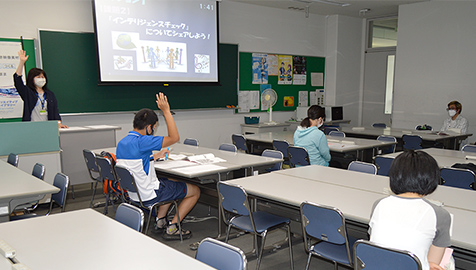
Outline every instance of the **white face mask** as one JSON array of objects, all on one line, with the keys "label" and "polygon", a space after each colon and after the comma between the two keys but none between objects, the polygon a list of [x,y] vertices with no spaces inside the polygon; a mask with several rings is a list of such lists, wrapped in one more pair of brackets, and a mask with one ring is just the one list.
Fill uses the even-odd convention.
[{"label": "white face mask", "polygon": [[322,119],[322,118],[319,119],[323,122],[320,123],[318,123],[317,128],[319,128],[323,125],[324,121]]},{"label": "white face mask", "polygon": [[34,84],[38,87],[42,88],[46,83],[46,78],[34,78]]},{"label": "white face mask", "polygon": [[456,115],[456,110],[448,110],[448,113],[450,117],[452,117]]}]

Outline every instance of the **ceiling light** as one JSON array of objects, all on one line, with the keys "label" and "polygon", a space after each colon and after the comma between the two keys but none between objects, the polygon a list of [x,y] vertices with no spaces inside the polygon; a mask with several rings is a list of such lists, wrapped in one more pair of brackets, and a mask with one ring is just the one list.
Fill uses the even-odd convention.
[{"label": "ceiling light", "polygon": [[293,1],[301,2],[309,4],[316,3],[320,3],[334,5],[343,7],[351,5],[348,3],[344,3],[331,0],[295,0]]}]

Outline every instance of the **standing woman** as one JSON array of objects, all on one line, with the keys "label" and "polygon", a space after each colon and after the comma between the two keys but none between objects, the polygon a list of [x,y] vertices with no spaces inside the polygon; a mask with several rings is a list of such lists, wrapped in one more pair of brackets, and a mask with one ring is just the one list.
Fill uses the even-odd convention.
[{"label": "standing woman", "polygon": [[42,69],[33,68],[28,72],[27,81],[27,85],[24,85],[22,78],[22,73],[24,65],[28,58],[25,51],[21,50],[18,53],[20,61],[15,74],[14,75],[14,85],[18,92],[24,103],[22,121],[40,121],[57,120],[59,128],[68,128],[67,126],[62,124],[55,95],[46,86],[47,81],[46,74]]},{"label": "standing woman", "polygon": [[329,162],[331,158],[330,152],[325,134],[321,130],[317,129],[324,123],[325,117],[325,109],[317,105],[312,105],[307,112],[307,117],[303,120],[294,133],[294,146],[304,147],[308,152],[311,165],[317,164],[315,165],[329,166]]}]

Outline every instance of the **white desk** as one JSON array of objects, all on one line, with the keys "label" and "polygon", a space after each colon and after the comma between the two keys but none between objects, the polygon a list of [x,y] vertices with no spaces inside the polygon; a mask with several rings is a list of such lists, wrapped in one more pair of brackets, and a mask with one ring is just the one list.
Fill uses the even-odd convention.
[{"label": "white desk", "polygon": [[0,237],[12,246],[16,251],[16,259],[31,269],[67,269],[71,270],[98,269],[205,269],[214,269],[196,260],[116,221],[92,209],[85,209],[76,211],[63,213],[42,217],[0,224]]},{"label": "white desk", "polygon": [[59,189],[50,184],[40,180],[37,178],[3,161],[0,161],[0,222],[4,222],[9,220],[9,215],[15,207],[23,203],[40,199],[47,194],[51,194],[59,191]]},{"label": "white desk", "polygon": [[[374,175],[346,170],[314,165],[306,166],[273,172],[273,174],[280,174],[305,179],[311,181],[316,181],[359,190],[367,191],[379,194],[388,195],[392,193],[389,184],[389,178],[386,176]],[[462,189],[444,186],[439,185],[434,193],[430,194],[427,198],[435,202],[441,203],[445,206],[476,212],[476,192],[471,190]]]},{"label": "white desk", "polygon": [[[463,140],[472,135],[473,134],[462,134],[450,132],[444,132],[448,135],[439,135],[435,132],[429,131],[420,131],[409,129],[389,128],[391,127],[384,128],[362,127],[357,128],[347,127],[343,127],[339,129],[347,134],[346,135],[357,137],[370,138],[376,138],[381,135],[393,136],[401,141],[403,135],[407,134],[418,135],[422,137],[423,141],[436,142],[440,141],[441,142],[448,146],[452,146],[454,150],[457,149],[457,145],[459,140]],[[450,143],[454,140],[453,144]]]},{"label": "white desk", "polygon": [[[417,151],[424,151],[431,155],[437,162],[440,168],[446,167],[450,167],[456,163],[470,163],[468,162],[476,163],[476,160],[472,159],[466,159],[466,155],[472,155],[471,153],[467,153],[455,150],[451,150],[432,148],[428,148],[426,149],[422,149]],[[390,154],[380,155],[386,157],[395,158],[403,152],[396,152]]]},{"label": "white desk", "polygon": [[[214,165],[212,170],[207,169],[202,171],[196,170],[190,170],[189,166],[185,167],[170,168],[166,165],[175,162],[170,160],[155,162],[155,169],[159,172],[175,176],[178,176],[189,179],[193,179],[211,175],[229,172],[240,169],[246,169],[250,168],[252,171],[257,167],[267,166],[270,167],[277,163],[281,162],[283,160],[272,158],[252,155],[239,152],[235,153],[221,150],[204,147],[199,147],[181,144],[175,144],[170,147],[172,154],[181,154],[181,153],[189,155],[191,154],[196,155],[211,153],[220,158],[221,158],[227,161],[225,162],[214,163],[210,165]],[[92,150],[96,153],[100,153],[102,151],[107,151],[115,153],[116,149],[115,147],[111,148],[107,148]],[[201,165],[197,165],[192,167],[203,166]]]},{"label": "white desk", "polygon": [[263,123],[260,123],[256,124],[240,124],[241,128],[241,133],[244,134],[256,134],[265,132],[286,131],[289,129],[290,125],[289,123],[279,123],[271,124]]},{"label": "white desk", "polygon": [[[294,209],[298,208],[302,202],[307,201],[337,207],[342,211],[346,218],[366,225],[369,221],[372,207],[375,201],[389,195],[329,183],[311,180],[279,173],[268,174],[237,179],[228,181],[228,183],[237,184],[241,186],[252,196],[285,204]],[[447,206],[445,208],[454,215],[454,221],[452,241],[452,245],[470,250],[473,252],[476,251],[476,234],[474,234],[474,225],[476,221],[476,212]]]},{"label": "white desk", "polygon": [[118,126],[102,125],[93,125],[95,126],[75,127],[71,127],[67,129],[60,129],[60,144],[62,149],[61,156],[62,172],[69,176],[71,185],[86,183],[89,183],[93,180],[91,180],[84,161],[83,153],[83,149],[93,149],[101,147],[116,147],[116,131],[122,128]]}]

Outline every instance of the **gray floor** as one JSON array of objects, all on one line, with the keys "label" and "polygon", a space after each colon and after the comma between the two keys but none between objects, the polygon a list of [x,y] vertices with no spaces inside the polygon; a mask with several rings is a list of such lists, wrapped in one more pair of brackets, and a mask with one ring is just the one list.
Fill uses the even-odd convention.
[{"label": "gray floor", "polygon": [[[196,251],[191,249],[191,245],[207,237],[215,237],[217,234],[217,209],[212,207],[209,215],[209,207],[199,202],[187,217],[183,225],[184,228],[192,231],[193,235],[191,238],[182,242],[178,241],[167,241],[162,238],[161,234],[156,232],[151,228],[148,234],[149,236],[174,248],[192,257],[195,256]],[[92,194],[92,190],[89,184],[75,186],[75,199],[72,198],[71,188],[68,194],[66,206],[66,211],[72,211],[80,209],[88,208]],[[286,247],[266,253],[261,264],[260,269],[290,269],[289,254],[289,249]],[[304,269],[306,264],[307,257],[302,240],[300,239],[299,230],[299,224],[293,224],[293,230],[296,234],[293,239],[293,247],[294,265],[295,269]],[[242,249],[245,253],[252,250],[252,235],[243,235],[237,238],[230,239],[229,243]],[[329,270],[334,268],[333,264],[327,261],[314,257],[311,261],[310,269],[316,269]],[[266,246],[278,242],[284,238],[286,234],[284,230],[276,230],[268,235]],[[256,269],[256,259],[251,258],[248,262],[248,269]],[[95,202],[100,202],[105,200],[100,190],[100,194],[96,195]],[[47,211],[46,206],[40,206],[37,212],[40,214]],[[115,212],[112,207],[109,207],[108,217],[114,217]],[[105,207],[94,208],[102,213]],[[60,208],[55,208],[52,214],[60,212]],[[339,269],[349,269],[347,268],[339,265]]]}]

